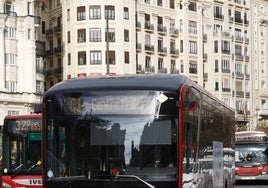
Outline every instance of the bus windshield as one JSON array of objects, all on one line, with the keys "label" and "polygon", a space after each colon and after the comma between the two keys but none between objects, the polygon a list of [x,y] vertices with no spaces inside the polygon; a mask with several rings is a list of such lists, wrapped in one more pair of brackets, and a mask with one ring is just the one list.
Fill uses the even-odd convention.
[{"label": "bus windshield", "polygon": [[29,173],[37,174],[41,174],[40,162],[41,158],[41,115],[40,118],[21,118],[23,119],[15,118],[6,118],[4,123],[3,132],[3,158],[2,162],[3,174],[4,175],[12,174],[13,175]]},{"label": "bus windshield", "polygon": [[128,91],[101,91],[58,94],[47,99],[46,102],[47,107],[45,123],[46,142],[45,145],[45,165],[46,177],[51,180],[56,179],[61,177],[80,176],[90,179],[110,178],[113,175],[135,175],[145,180],[156,181],[167,180],[172,181],[176,181],[177,165],[177,127],[178,121],[177,117],[178,111],[175,101],[179,98],[174,94],[160,91]]},{"label": "bus windshield", "polygon": [[268,160],[268,145],[266,144],[236,144],[235,157],[235,162],[238,163],[244,163],[242,162],[251,163],[260,163],[267,164]]}]

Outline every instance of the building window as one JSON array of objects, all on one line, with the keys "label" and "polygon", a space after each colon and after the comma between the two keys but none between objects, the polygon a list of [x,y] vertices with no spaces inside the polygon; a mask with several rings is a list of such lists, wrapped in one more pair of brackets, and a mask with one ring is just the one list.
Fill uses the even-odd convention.
[{"label": "building window", "polygon": [[90,64],[93,65],[101,65],[102,63],[102,56],[101,51],[91,51],[90,54]]},{"label": "building window", "polygon": [[189,66],[189,73],[196,74],[197,74],[197,62],[193,61],[190,61]]},{"label": "building window", "polygon": [[5,32],[5,36],[6,38],[15,39],[16,37],[16,29],[12,27],[7,27]]},{"label": "building window", "polygon": [[214,6],[214,18],[223,19],[223,12],[222,14],[223,10],[222,12],[222,7],[216,6]]},{"label": "building window", "polygon": [[218,41],[214,41],[214,52],[217,53],[218,53]]},{"label": "building window", "polygon": [[175,71],[176,67],[176,61],[172,59],[171,61],[170,59],[170,69],[171,73],[173,71]]},{"label": "building window", "polygon": [[188,6],[189,10],[194,11],[196,12],[197,10],[196,6],[197,8],[196,3],[190,2]]},{"label": "building window", "polygon": [[43,86],[42,88],[42,82],[37,80],[36,83],[36,93],[40,94],[43,93],[43,88],[42,90]]},{"label": "building window", "polygon": [[81,51],[79,52],[78,53],[78,65],[86,65],[86,51]]},{"label": "building window", "polygon": [[151,57],[150,56],[146,56],[145,59],[145,67],[146,69],[151,68]]},{"label": "building window", "polygon": [[215,66],[214,64],[215,67],[214,72],[218,72],[219,71],[218,60],[215,60]]},{"label": "building window", "polygon": [[183,40],[180,40],[180,51],[182,54],[183,50]]},{"label": "building window", "polygon": [[189,21],[189,33],[196,34],[197,34],[197,22],[195,21]]},{"label": "building window", "polygon": [[11,6],[12,8],[11,4],[12,6],[11,2],[5,2],[4,7],[4,13],[6,14],[8,14],[12,11]]},{"label": "building window", "polygon": [[67,9],[67,21],[71,20],[70,19],[70,9]]},{"label": "building window", "polygon": [[[115,42],[115,29],[113,28],[109,28],[108,34],[109,40],[109,42]],[[105,38],[107,42],[107,34],[105,31],[105,35],[106,37]]]},{"label": "building window", "polygon": [[86,42],[86,29],[78,29],[77,32],[77,42],[79,43]]},{"label": "building window", "polygon": [[189,53],[193,54],[197,54],[197,42],[195,41],[189,41]]},{"label": "building window", "polygon": [[30,29],[28,29],[28,40],[32,39],[31,38],[31,34],[32,30]]},{"label": "building window", "polygon": [[81,7],[77,7],[77,20],[79,21],[87,19],[86,18],[85,6],[79,6]]},{"label": "building window", "polygon": [[105,6],[105,18],[106,20],[107,18],[106,14],[107,16],[108,14],[108,19],[110,20],[114,20],[115,18],[115,13],[114,6]]},{"label": "building window", "polygon": [[173,9],[175,9],[175,5],[174,0],[170,0],[169,3],[170,1],[169,5],[170,3],[170,8]]},{"label": "building window", "polygon": [[52,0],[49,0],[49,10],[52,10]]},{"label": "building window", "polygon": [[70,43],[70,31],[68,31],[67,34],[67,43]]},{"label": "building window", "polygon": [[31,2],[27,2],[27,15],[31,15]]},{"label": "building window", "polygon": [[158,58],[158,70],[162,70],[163,68],[163,58]]},{"label": "building window", "polygon": [[235,45],[235,55],[238,56],[242,56],[242,46],[240,45]]},{"label": "building window", "polygon": [[157,0],[157,5],[159,6],[163,6],[162,0]]},{"label": "building window", "polygon": [[14,116],[19,115],[19,111],[12,111],[10,110],[6,113],[9,115],[13,115]]},{"label": "building window", "polygon": [[71,65],[71,53],[68,53],[68,65]]},{"label": "building window", "polygon": [[16,86],[17,83],[14,81],[6,81],[5,84],[5,88],[6,88],[8,92],[15,93],[17,90],[17,86],[16,88],[17,84]]},{"label": "building window", "polygon": [[128,7],[124,7],[124,19],[128,20],[129,18],[129,11]]},{"label": "building window", "polygon": [[125,62],[125,64],[129,64],[129,52],[124,52]]},{"label": "building window", "polygon": [[36,73],[43,74],[44,72],[44,66],[42,58],[38,58],[37,56],[36,61]]},{"label": "building window", "polygon": [[221,41],[221,46],[223,55],[224,54],[230,54],[230,41]]},{"label": "building window", "polygon": [[124,40],[125,42],[129,42],[129,30],[124,30]]},{"label": "building window", "polygon": [[222,72],[225,73],[230,73],[230,61],[228,60],[221,60],[222,66],[221,64],[222,68]]},{"label": "building window", "polygon": [[96,19],[101,19],[101,7],[98,5],[92,5],[94,6],[89,6],[89,19],[95,20]]},{"label": "building window", "polygon": [[[111,65],[115,65],[116,64],[115,55],[115,51],[109,51],[109,64]],[[107,53],[106,52],[106,54],[107,54]]]},{"label": "building window", "polygon": [[101,42],[101,29],[99,28],[94,28],[90,29],[89,33],[90,35],[90,42]]},{"label": "building window", "polygon": [[5,56],[5,64],[12,65],[16,65],[17,64],[16,61],[16,54],[6,53]]}]

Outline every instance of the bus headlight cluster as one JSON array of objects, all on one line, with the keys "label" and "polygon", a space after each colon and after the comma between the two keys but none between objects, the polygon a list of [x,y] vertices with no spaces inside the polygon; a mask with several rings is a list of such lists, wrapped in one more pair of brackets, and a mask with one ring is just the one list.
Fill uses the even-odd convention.
[{"label": "bus headlight cluster", "polygon": [[12,188],[9,184],[5,183],[4,182],[2,186],[4,187],[2,188]]}]

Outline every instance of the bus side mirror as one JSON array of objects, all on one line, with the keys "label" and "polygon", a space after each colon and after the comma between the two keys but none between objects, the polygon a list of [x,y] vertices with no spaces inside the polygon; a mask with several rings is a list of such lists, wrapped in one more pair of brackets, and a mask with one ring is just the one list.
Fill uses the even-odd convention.
[{"label": "bus side mirror", "polygon": [[38,114],[42,112],[42,104],[35,104],[34,109],[34,113]]},{"label": "bus side mirror", "polygon": [[197,109],[198,105],[198,101],[190,100],[188,101],[186,101],[185,105],[184,103],[183,109],[189,111],[193,111]]}]

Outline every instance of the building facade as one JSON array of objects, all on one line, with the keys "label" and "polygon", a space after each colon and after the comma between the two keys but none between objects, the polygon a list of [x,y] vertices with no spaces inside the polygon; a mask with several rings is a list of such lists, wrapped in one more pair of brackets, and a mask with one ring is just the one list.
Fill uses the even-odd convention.
[{"label": "building facade", "polygon": [[43,71],[44,43],[42,42],[38,32],[40,26],[39,5],[38,1],[28,0],[6,0],[0,2],[0,125],[3,125],[3,120],[6,115],[15,115],[28,114],[33,112],[33,108],[36,103],[40,103],[41,97],[44,90],[44,76]]},{"label": "building facade", "polygon": [[[22,27],[16,31],[16,45],[20,47],[16,59],[20,62],[28,62],[29,58],[24,54],[31,54],[32,64],[36,66],[37,58],[44,64],[44,75],[32,71],[33,75],[25,74],[23,68],[19,78],[28,78],[29,82],[20,83],[21,79],[17,79],[17,86],[20,92],[36,93],[37,85],[46,90],[55,84],[63,80],[75,77],[86,76],[133,74],[184,74],[209,91],[236,110],[237,125],[249,129],[254,129],[261,121],[265,122],[268,114],[267,67],[267,6],[267,0],[250,1],[244,0],[209,0],[205,1],[189,0],[110,0],[96,1],[86,0],[81,2],[70,0],[45,0],[29,1],[6,1],[2,3],[1,26],[11,21],[11,15],[5,14],[5,4],[9,2],[14,8],[18,6],[24,7],[22,13],[16,13],[23,16],[17,16],[16,20],[28,27]],[[8,81],[12,81],[15,69],[6,64],[0,64],[6,69],[0,69],[1,73],[0,86],[1,95],[6,93]],[[0,36],[6,40],[0,41],[0,52],[10,53],[7,46],[12,44],[10,39],[4,37],[5,27],[0,28]],[[39,46],[43,46],[45,50],[37,50],[36,40],[25,40],[29,35],[30,30],[35,31],[42,41]],[[40,15],[41,19],[39,24],[29,24],[35,22]],[[26,13],[32,7],[30,15]],[[3,53],[1,62],[5,61]],[[30,47],[22,47],[22,44]],[[0,105],[8,104],[4,102]],[[23,107],[28,106],[23,103]],[[45,78],[45,82],[41,81]]]}]

